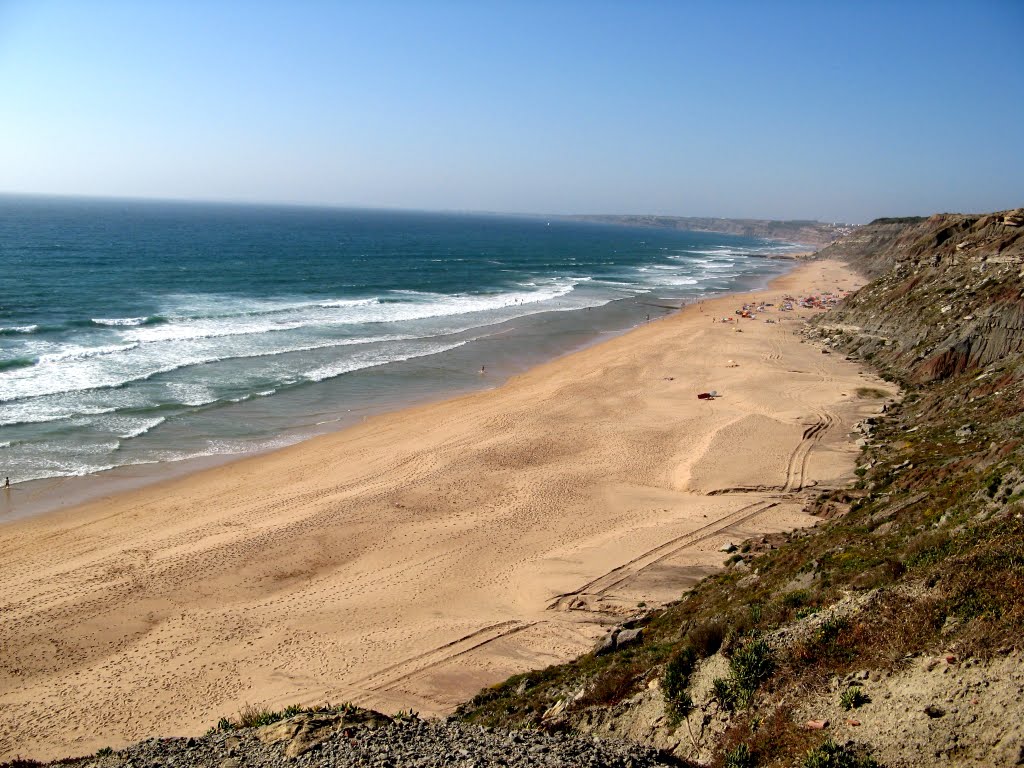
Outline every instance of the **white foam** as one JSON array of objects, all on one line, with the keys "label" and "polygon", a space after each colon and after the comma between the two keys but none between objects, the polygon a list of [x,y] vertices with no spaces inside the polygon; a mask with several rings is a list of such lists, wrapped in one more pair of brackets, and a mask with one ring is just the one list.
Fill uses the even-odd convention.
[{"label": "white foam", "polygon": [[166,417],[157,417],[151,419],[145,420],[137,426],[119,435],[123,439],[131,439],[145,434],[166,421]]},{"label": "white foam", "polygon": [[141,325],[149,319],[148,316],[139,316],[141,317],[118,318],[91,318],[91,322],[98,325],[114,327],[135,326]]},{"label": "white foam", "polygon": [[99,347],[74,346],[57,353],[42,355],[35,366],[11,370],[0,379],[0,403],[41,396],[117,387],[134,382],[142,381],[186,367],[243,358],[270,357],[285,354],[337,347],[413,339],[418,337],[406,335],[383,335],[362,338],[340,339],[327,339],[314,343],[278,343],[272,338],[256,337],[247,344],[226,348],[215,340],[199,339],[176,342],[144,344],[137,343]]},{"label": "white foam", "polygon": [[0,327],[0,333],[5,333],[28,334],[34,333],[39,329],[38,325],[32,324],[34,325],[18,326]]},{"label": "white foam", "polygon": [[336,300],[321,302],[317,305],[322,308],[334,308],[360,306],[369,306],[380,303],[377,298],[371,298],[369,299],[345,300]]},{"label": "white foam", "polygon": [[75,360],[80,360],[119,353],[138,348],[138,343],[128,343],[126,344],[100,345],[94,346],[71,345],[61,348],[60,351],[46,353],[39,355],[38,361],[40,365],[65,362]]},{"label": "white foam", "polygon": [[[391,297],[412,300],[384,301],[378,298],[353,300],[332,300],[313,303],[255,301],[244,304],[233,298],[218,303],[214,297],[191,298],[182,306],[162,310],[168,321],[159,325],[128,328],[122,336],[126,340],[148,343],[153,342],[270,333],[312,327],[324,327],[401,322],[490,311],[510,307],[548,302],[566,295],[578,284],[590,280],[584,277],[553,279],[533,290],[511,291],[493,294],[433,294],[406,290],[390,292]],[[211,304],[221,310],[216,314],[183,313],[182,309],[209,309]]]},{"label": "white foam", "polygon": [[66,419],[75,416],[93,416],[111,413],[117,410],[117,406],[91,406],[78,403],[51,403],[30,400],[29,401],[0,405],[0,426],[9,426],[20,424],[41,423]]},{"label": "white foam", "polygon": [[316,368],[303,374],[303,378],[309,381],[318,382],[358,370],[411,359],[437,354],[463,346],[468,340],[450,344],[432,345],[421,351],[410,351],[406,353],[391,356],[379,353],[374,353],[356,356],[352,358]]}]

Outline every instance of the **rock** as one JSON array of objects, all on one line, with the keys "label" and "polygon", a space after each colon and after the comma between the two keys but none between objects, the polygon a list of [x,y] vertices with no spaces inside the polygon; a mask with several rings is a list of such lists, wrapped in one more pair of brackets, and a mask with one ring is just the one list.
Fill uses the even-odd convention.
[{"label": "rock", "polygon": [[621,630],[616,628],[601,640],[598,643],[594,650],[594,656],[600,656],[609,653],[615,650],[618,636]]},{"label": "rock", "polygon": [[391,718],[366,710],[354,710],[353,712],[337,713],[304,713],[280,722],[265,726],[257,730],[257,735],[261,742],[268,744],[286,743],[284,752],[287,757],[297,757],[331,737],[334,733],[347,727],[358,725],[366,727],[375,727],[391,722]]},{"label": "rock", "polygon": [[932,718],[940,718],[946,715],[946,711],[942,708],[933,704],[929,704],[924,709],[925,714]]},{"label": "rock", "polygon": [[619,633],[616,639],[616,648],[620,648],[630,644],[636,643],[642,640],[644,630],[641,628],[624,630]]},{"label": "rock", "polygon": [[818,575],[811,570],[805,570],[798,574],[785,584],[781,591],[783,593],[811,588]]},{"label": "rock", "polygon": [[555,719],[565,711],[568,703],[566,699],[560,699],[557,703],[545,711],[542,716],[542,721],[549,721]]},{"label": "rock", "polygon": [[734,543],[728,542],[720,547],[719,551],[727,553],[735,552],[738,548]]},{"label": "rock", "polygon": [[823,730],[829,727],[830,722],[826,719],[812,719],[814,720],[809,720],[804,724],[804,728],[810,730]]}]

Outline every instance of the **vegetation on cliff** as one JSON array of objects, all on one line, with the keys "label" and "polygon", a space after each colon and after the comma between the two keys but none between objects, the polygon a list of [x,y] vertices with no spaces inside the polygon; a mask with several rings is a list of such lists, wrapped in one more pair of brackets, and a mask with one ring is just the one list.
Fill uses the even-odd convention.
[{"label": "vegetation on cliff", "polygon": [[[1011,678],[1024,617],[1024,210],[980,216],[939,215],[926,220],[879,220],[825,250],[826,255],[848,258],[876,279],[805,332],[816,341],[868,361],[904,386],[905,397],[880,419],[863,425],[867,439],[854,488],[821,495],[811,505],[825,522],[810,530],[748,542],[722,573],[707,579],[675,604],[638,620],[644,631],[642,644],[520,676],[482,692],[459,712],[467,720],[625,733],[695,762],[716,765],[897,765],[953,763],[1017,764],[1023,715],[1018,679]],[[897,698],[923,702],[916,712],[899,711],[882,699]]]}]

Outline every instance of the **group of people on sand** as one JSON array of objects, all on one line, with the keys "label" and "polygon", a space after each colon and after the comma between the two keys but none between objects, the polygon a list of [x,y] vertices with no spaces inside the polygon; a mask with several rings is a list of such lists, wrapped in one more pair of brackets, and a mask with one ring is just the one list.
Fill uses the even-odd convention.
[{"label": "group of people on sand", "polygon": [[[840,301],[848,296],[850,292],[845,292],[841,295],[830,291],[823,291],[818,294],[814,294],[799,298],[788,295],[784,297],[781,304],[778,308],[779,312],[793,311],[797,308],[814,309],[824,309],[834,306]],[[744,319],[757,319],[757,314],[766,312],[777,305],[771,302],[765,302],[760,304],[744,303],[741,308],[736,309],[734,315]],[[737,318],[731,317],[712,318],[712,322],[731,323]],[[777,320],[765,319],[766,323],[777,323]]]}]

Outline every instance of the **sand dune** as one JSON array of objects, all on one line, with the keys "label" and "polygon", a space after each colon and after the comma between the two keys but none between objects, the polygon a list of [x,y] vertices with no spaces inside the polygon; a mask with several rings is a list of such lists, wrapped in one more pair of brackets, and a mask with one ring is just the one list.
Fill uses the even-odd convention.
[{"label": "sand dune", "polygon": [[[369,419],[356,428],[79,507],[0,526],[0,758],[75,755],[153,735],[198,733],[247,702],[274,705],[348,700],[383,709],[439,713],[511,673],[560,661],[586,651],[607,625],[639,604],[670,600],[722,561],[722,542],[814,522],[801,513],[800,489],[847,482],[853,471],[852,424],[880,407],[880,400],[858,400],[855,389],[866,382],[891,390],[838,356],[827,356],[795,335],[799,313],[772,313],[740,325],[711,323],[750,297],[713,300],[532,370],[492,390]],[[775,302],[782,294],[853,288],[859,280],[838,263],[811,261],[760,294]],[[696,400],[696,393],[712,388],[724,395],[713,402]]]}]

